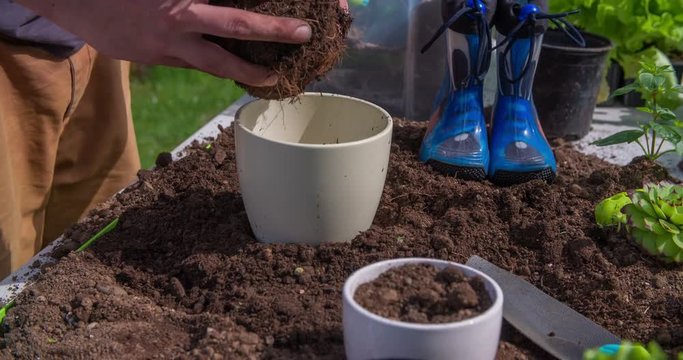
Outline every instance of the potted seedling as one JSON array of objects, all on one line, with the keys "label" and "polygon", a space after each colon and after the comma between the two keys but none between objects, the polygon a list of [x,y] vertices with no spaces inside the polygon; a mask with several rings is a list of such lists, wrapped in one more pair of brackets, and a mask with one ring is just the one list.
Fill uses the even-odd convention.
[{"label": "potted seedling", "polygon": [[[634,92],[642,93],[645,100],[645,106],[637,109],[651,115],[651,120],[640,125],[639,129],[626,130],[593,142],[594,145],[605,146],[626,143],[637,143],[643,151],[645,158],[652,161],[656,160],[665,154],[673,152],[683,155],[683,124],[672,110],[666,107],[666,99],[683,92],[683,87],[679,85],[674,85],[666,80],[667,76],[672,72],[670,66],[658,66],[653,63],[642,62],[636,81],[615,91],[613,97]],[[667,142],[673,148],[667,149],[662,148]]]},{"label": "potted seedling", "polygon": [[612,196],[600,202],[595,209],[596,223],[601,227],[616,226],[619,230],[623,225],[631,238],[650,254],[656,256],[666,262],[683,263],[683,186],[675,184],[662,183],[658,184],[649,184],[640,189],[636,190],[630,195],[624,192]]},{"label": "potted seedling", "polygon": [[281,101],[269,100],[256,100],[245,105],[236,113],[235,130],[236,160],[241,192],[252,229],[257,239],[269,243],[300,243],[313,244],[350,241],[361,232],[367,230],[371,225],[381,197],[388,168],[392,131],[392,118],[385,110],[369,102],[345,96],[319,93],[306,93],[295,98]]},{"label": "potted seedling", "polygon": [[499,286],[488,276],[468,266],[446,261],[420,258],[406,258],[378,262],[358,270],[346,280],[343,290],[343,320],[346,357],[351,360],[370,359],[493,359],[497,352],[502,322],[503,293]]}]

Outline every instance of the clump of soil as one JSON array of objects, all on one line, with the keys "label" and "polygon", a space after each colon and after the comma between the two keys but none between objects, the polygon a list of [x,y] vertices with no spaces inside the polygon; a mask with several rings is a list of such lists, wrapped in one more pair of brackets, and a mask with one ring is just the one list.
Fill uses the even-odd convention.
[{"label": "clump of soil", "polygon": [[[665,180],[661,170],[637,162],[621,168],[572,150],[571,145],[554,142],[560,172],[554,185],[539,181],[503,188],[484,182],[464,181],[441,175],[416,159],[427,124],[396,120],[386,184],[373,226],[350,243],[315,246],[258,243],[252,234],[239,191],[232,129],[225,129],[209,149],[198,144],[187,157],[150,171],[139,172],[140,181],[101,206],[66,233],[70,244],[83,242],[116,217],[121,218],[117,228],[97,241],[88,251],[65,257],[45,270],[30,290],[22,293],[6,319],[0,358],[54,358],[73,353],[108,354],[102,358],[142,358],[155,351],[191,359],[196,351],[213,352],[227,358],[240,358],[229,352],[247,351],[245,356],[266,359],[344,359],[341,289],[347,277],[359,268],[378,261],[404,257],[429,257],[464,263],[474,254],[514,273],[626,340],[642,341],[657,340],[668,352],[683,350],[683,272],[680,266],[663,264],[646,254],[622,233],[604,231],[594,224],[593,209],[599,200],[647,181]],[[503,327],[498,359],[547,359],[551,357],[508,326]],[[209,328],[241,340],[226,349],[205,338]],[[99,283],[112,284],[109,295],[96,288]]]},{"label": "clump of soil", "polygon": [[268,15],[295,18],[307,21],[312,30],[312,39],[306,44],[287,44],[268,42],[235,40],[210,36],[206,36],[232,53],[250,62],[270,68],[279,75],[279,82],[273,87],[254,87],[239,83],[249,94],[255,97],[267,99],[280,99],[300,95],[308,84],[319,79],[341,60],[345,50],[345,39],[351,23],[351,16],[339,6],[339,1],[328,0],[210,0],[210,4],[237,8]]},{"label": "clump of soil", "polygon": [[390,269],[374,280],[359,286],[354,295],[354,300],[364,308],[380,316],[395,320],[414,323],[447,323],[460,321],[474,317],[484,312],[491,306],[492,302],[484,283],[480,277],[468,277],[460,270],[452,267],[448,267],[440,271],[432,265],[424,264],[411,264]]}]

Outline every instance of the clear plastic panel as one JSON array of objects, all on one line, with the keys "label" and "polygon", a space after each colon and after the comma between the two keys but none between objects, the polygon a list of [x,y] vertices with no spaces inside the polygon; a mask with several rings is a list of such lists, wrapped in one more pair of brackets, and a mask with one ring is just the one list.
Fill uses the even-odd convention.
[{"label": "clear plastic panel", "polygon": [[[382,107],[395,116],[416,120],[428,120],[434,98],[437,93],[446,70],[445,37],[436,42],[425,54],[421,54],[421,49],[441,25],[441,0],[369,0],[363,5],[352,4],[350,11],[354,20],[347,39],[348,49],[340,64],[326,75],[322,81],[312,84],[308,90],[338,93],[368,100]],[[484,96],[485,107],[492,104],[495,92],[495,75],[493,71],[489,71],[485,85]],[[495,60],[490,69],[495,69]]]}]

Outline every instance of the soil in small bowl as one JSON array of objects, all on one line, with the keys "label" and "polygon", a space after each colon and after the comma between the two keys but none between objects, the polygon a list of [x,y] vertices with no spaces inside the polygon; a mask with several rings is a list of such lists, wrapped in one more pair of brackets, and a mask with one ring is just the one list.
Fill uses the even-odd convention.
[{"label": "soil in small bowl", "polygon": [[468,277],[461,271],[453,267],[447,267],[441,271],[429,264],[411,264],[389,269],[374,280],[359,286],[354,295],[354,300],[363,307],[373,313],[389,319],[412,323],[433,324],[456,322],[475,317],[490,308],[492,302],[483,280],[479,276]]},{"label": "soil in small bowl", "polygon": [[319,79],[341,60],[346,46],[345,39],[351,23],[351,16],[339,6],[339,1],[329,0],[209,0],[209,4],[237,8],[268,15],[302,19],[308,22],[312,30],[312,39],[307,44],[285,44],[269,42],[247,41],[207,36],[209,40],[213,41],[232,53],[250,62],[270,68],[280,76],[278,83],[271,87],[254,87],[239,83],[249,94],[255,97],[267,99],[280,99],[300,95],[308,84]]}]

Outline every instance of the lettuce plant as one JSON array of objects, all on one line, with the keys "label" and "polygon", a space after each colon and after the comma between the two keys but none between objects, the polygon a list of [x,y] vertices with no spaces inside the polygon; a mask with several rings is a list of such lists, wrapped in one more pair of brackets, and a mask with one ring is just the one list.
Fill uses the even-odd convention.
[{"label": "lettuce plant", "polygon": [[627,77],[633,78],[636,72],[628,73],[630,69],[637,69],[637,64],[646,58],[638,57],[645,49],[654,48],[667,55],[683,53],[683,2],[676,0],[645,0],[635,1],[613,0],[553,0],[548,2],[552,12],[559,12],[579,9],[580,13],[569,19],[575,25],[586,31],[607,37],[616,45],[611,55],[627,70]]},{"label": "lettuce plant", "polygon": [[[609,57],[620,64],[627,79],[637,79],[640,62],[647,61],[662,66],[671,65],[670,57],[683,55],[683,1],[677,0],[553,0],[548,2],[551,10],[557,12],[579,9],[579,13],[567,19],[584,31],[608,37],[613,42],[614,46]],[[674,109],[683,105],[683,94],[669,94],[661,99],[661,104]],[[665,77],[668,84],[677,84],[681,75],[670,72]],[[607,83],[603,82],[601,93],[607,93]]]}]

